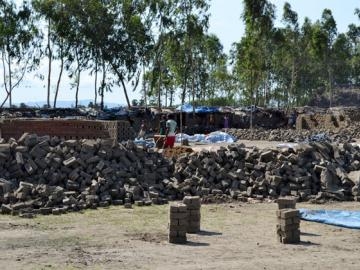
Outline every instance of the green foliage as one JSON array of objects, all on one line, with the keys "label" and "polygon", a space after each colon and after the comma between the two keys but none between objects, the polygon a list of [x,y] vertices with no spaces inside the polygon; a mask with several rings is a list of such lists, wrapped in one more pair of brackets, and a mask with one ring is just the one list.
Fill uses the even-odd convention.
[{"label": "green foliage", "polygon": [[[324,90],[331,98],[334,86],[343,84],[360,83],[360,23],[349,25],[348,33],[338,33],[331,10],[324,9],[319,20],[313,23],[307,17],[300,26],[297,14],[287,2],[283,7],[282,21],[284,26],[274,27],[275,7],[270,0],[243,0],[244,11],[242,17],[245,27],[245,34],[233,47],[229,55],[225,54],[219,37],[208,33],[210,0],[70,0],[32,0],[30,6],[27,1],[17,7],[13,1],[0,0],[0,52],[4,73],[2,85],[6,94],[3,104],[9,99],[10,106],[13,89],[19,85],[26,73],[35,70],[41,60],[48,59],[48,106],[50,106],[50,80],[52,61],[60,65],[54,100],[55,107],[63,70],[71,80],[70,84],[75,90],[75,106],[77,106],[78,93],[83,71],[94,75],[95,105],[98,94],[101,100],[99,106],[104,107],[104,95],[118,85],[123,89],[128,106],[143,105],[172,106],[176,97],[180,97],[182,103],[188,100],[193,104],[223,105],[234,104],[239,100],[244,105],[268,106],[272,105],[285,106],[304,105],[312,97]],[[142,78],[142,100],[129,101],[128,90],[136,91]],[[356,8],[355,13],[360,21],[360,10]],[[44,74],[37,74],[37,78],[44,78]]]},{"label": "green foliage", "polygon": [[210,106],[230,106],[237,105],[237,101],[233,98],[235,97],[229,96],[231,97],[216,97],[208,99],[203,100],[202,103],[203,105]]}]

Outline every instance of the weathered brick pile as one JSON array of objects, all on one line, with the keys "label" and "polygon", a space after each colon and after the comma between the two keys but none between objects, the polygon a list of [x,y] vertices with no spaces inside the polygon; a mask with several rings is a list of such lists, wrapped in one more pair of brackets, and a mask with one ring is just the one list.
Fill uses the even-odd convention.
[{"label": "weathered brick pile", "polygon": [[196,233],[200,232],[201,224],[201,210],[200,212],[201,206],[201,201],[199,196],[185,196],[182,202],[186,205],[188,213],[187,233]]},{"label": "weathered brick pile", "polygon": [[174,160],[165,159],[161,154],[129,142],[125,144],[116,144],[111,140],[65,140],[54,137],[25,134],[18,140],[0,141],[0,204],[2,213],[51,213],[60,214],[64,212],[115,204],[130,204],[144,205],[165,203],[169,200],[180,200],[187,196],[201,196],[202,200],[210,202],[225,196],[245,201],[249,198],[263,199],[291,195],[301,200],[324,200],[328,199],[345,200],[360,200],[360,148],[351,144],[319,143],[304,144],[295,149],[285,148],[274,150],[260,150],[256,148],[249,149],[240,144],[233,144],[215,151],[205,151],[182,154]]},{"label": "weathered brick pile", "polygon": [[168,240],[170,243],[179,244],[183,244],[187,242],[187,236],[186,236],[188,225],[188,210],[186,205],[181,203],[175,203],[177,204],[172,204],[170,205],[169,214],[169,231]]},{"label": "weathered brick pile", "polygon": [[359,184],[359,174],[352,174],[360,170],[360,147],[346,143],[342,145],[326,143],[312,143],[301,145],[297,149],[287,148],[276,150],[260,150],[256,148],[246,149],[242,145],[236,144],[220,148],[217,152],[203,151],[181,156],[176,160],[174,176],[179,189],[184,195],[215,196],[225,193],[235,199],[241,199],[250,197],[260,199],[268,197],[276,198],[289,195],[296,196],[301,200],[332,198],[338,200],[358,200],[360,195]]},{"label": "weathered brick pile", "polygon": [[320,134],[325,135],[327,139],[333,142],[350,142],[354,138],[360,138],[360,125],[354,125],[334,131],[330,129],[299,130],[291,129],[274,129],[270,130],[258,128],[254,128],[253,130],[247,129],[228,129],[227,133],[233,136],[239,140],[262,140],[271,141],[294,142],[305,142],[314,140]]},{"label": "weathered brick pile", "polygon": [[123,204],[127,207],[136,201],[141,201],[147,205],[153,201],[164,203],[166,199],[154,200],[164,196],[157,191],[164,188],[158,187],[159,183],[172,175],[172,164],[158,153],[137,146],[132,143],[126,145],[114,144],[112,140],[62,140],[56,137],[42,136],[42,137],[32,134],[24,134],[18,141],[11,139],[7,142],[0,143],[0,195],[1,213],[37,213],[48,214],[52,212],[56,214],[68,211],[75,211],[86,208],[94,208],[111,204]]}]

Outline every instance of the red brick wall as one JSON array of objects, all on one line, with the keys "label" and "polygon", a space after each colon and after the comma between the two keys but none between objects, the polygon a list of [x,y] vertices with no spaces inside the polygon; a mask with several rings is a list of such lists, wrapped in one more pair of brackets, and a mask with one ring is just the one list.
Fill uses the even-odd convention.
[{"label": "red brick wall", "polygon": [[19,120],[16,119],[12,120],[6,120],[0,123],[1,137],[6,139],[13,138],[18,139],[24,132],[34,133],[40,136],[47,135],[60,137],[66,139],[88,139],[107,138],[118,139],[118,125],[116,121],[104,121],[82,120],[65,120],[61,119],[47,120]]}]

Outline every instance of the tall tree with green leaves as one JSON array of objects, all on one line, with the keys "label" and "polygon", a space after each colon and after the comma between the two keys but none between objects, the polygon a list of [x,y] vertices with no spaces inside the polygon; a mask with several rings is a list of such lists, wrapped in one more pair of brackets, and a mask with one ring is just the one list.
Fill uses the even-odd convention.
[{"label": "tall tree with green leaves", "polygon": [[14,89],[19,86],[27,72],[33,70],[39,63],[39,59],[36,55],[36,51],[39,45],[39,39],[38,30],[35,25],[31,8],[26,1],[18,8],[13,1],[8,1],[0,0],[0,55],[2,63],[3,75],[3,84],[6,96],[0,107],[4,106],[7,100],[9,100],[9,106],[12,107],[12,94]]},{"label": "tall tree with green leaves", "polygon": [[322,78],[324,85],[327,90],[329,94],[330,102],[330,107],[332,106],[333,92],[334,65],[334,58],[333,60],[334,52],[333,45],[337,35],[337,30],[336,23],[332,15],[331,10],[325,9],[322,14],[322,18],[314,25],[314,29],[312,39],[312,50],[314,55],[317,59],[323,66],[324,73],[322,74]]},{"label": "tall tree with green leaves", "polygon": [[233,55],[234,63],[234,72],[238,77],[244,87],[242,97],[246,104],[264,105],[267,101],[266,92],[270,87],[269,85],[271,57],[271,51],[269,51],[269,46],[271,45],[273,32],[273,23],[275,16],[274,5],[265,0],[243,0],[244,10],[242,17],[245,24],[245,35],[240,42],[235,45],[235,49]]}]

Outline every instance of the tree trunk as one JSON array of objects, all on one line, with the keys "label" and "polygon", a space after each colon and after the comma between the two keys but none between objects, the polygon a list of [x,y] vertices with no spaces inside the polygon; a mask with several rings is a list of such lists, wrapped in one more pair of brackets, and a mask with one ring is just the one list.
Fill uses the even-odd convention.
[{"label": "tree trunk", "polygon": [[121,78],[120,80],[123,88],[125,97],[129,108],[131,107],[131,106],[127,92],[127,90],[123,79]]},{"label": "tree trunk", "polygon": [[47,47],[49,56],[48,57],[48,72],[47,89],[47,107],[50,108],[50,95],[51,81],[51,77],[52,57],[52,53],[50,37],[50,27],[51,21],[49,18],[48,23],[48,37]]},{"label": "tree trunk", "polygon": [[126,87],[123,79],[123,75],[116,69],[112,63],[111,63],[113,71],[115,72],[118,77],[120,82],[121,82],[123,89],[126,100],[127,103],[129,108],[131,107],[131,102],[130,104],[129,98],[128,96]]},{"label": "tree trunk", "polygon": [[101,103],[100,106],[101,110],[105,109],[104,108],[104,96],[105,84],[106,74],[105,63],[103,60],[102,65],[102,78],[100,90]]},{"label": "tree trunk", "polygon": [[330,99],[329,97],[330,104],[330,108],[331,108],[333,104],[332,105],[333,101],[333,94],[332,79],[332,71],[330,66],[328,69],[328,83],[329,87]]},{"label": "tree trunk", "polygon": [[147,107],[147,91],[146,87],[145,74],[145,63],[143,63],[143,89],[144,99],[145,107]]},{"label": "tree trunk", "polygon": [[95,87],[94,92],[94,105],[96,108],[97,102],[97,91],[98,91],[97,87],[98,67],[98,60],[96,57],[95,62],[95,85],[94,89]]},{"label": "tree trunk", "polygon": [[0,107],[2,108],[5,104],[9,97],[9,93],[8,86],[6,80],[6,71],[5,56],[3,52],[2,55],[2,59],[3,69],[3,73],[4,87],[6,92],[6,96]]},{"label": "tree trunk", "polygon": [[8,89],[10,90],[8,92],[9,104],[10,109],[12,106],[12,89],[13,91],[12,86],[13,88],[12,83],[12,75],[11,62],[11,58],[9,54],[8,59],[8,71],[9,75],[8,73],[9,79],[9,85]]},{"label": "tree trunk", "polygon": [[60,49],[60,69],[59,76],[57,82],[54,98],[54,100],[53,107],[56,108],[56,105],[58,96],[59,88],[63,72],[64,66],[64,61],[62,51],[62,46]]},{"label": "tree trunk", "polygon": [[158,107],[161,108],[161,90],[162,76],[162,71],[161,73],[162,66],[160,61],[159,64],[159,73],[158,88]]},{"label": "tree trunk", "polygon": [[77,49],[76,52],[77,67],[76,74],[76,86],[75,103],[75,108],[78,108],[78,97],[80,81],[81,70],[80,63],[79,55]]}]

